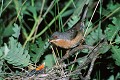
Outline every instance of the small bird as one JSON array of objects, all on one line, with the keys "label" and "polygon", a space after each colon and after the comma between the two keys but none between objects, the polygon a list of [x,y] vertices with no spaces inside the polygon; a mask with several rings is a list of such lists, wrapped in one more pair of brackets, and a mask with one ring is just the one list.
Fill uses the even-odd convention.
[{"label": "small bird", "polygon": [[59,47],[67,49],[75,47],[84,39],[83,36],[83,29],[80,29],[80,23],[79,23],[77,24],[76,25],[76,26],[70,29],[65,32],[54,32],[51,37],[50,42],[56,45],[56,46],[60,46]]},{"label": "small bird", "polygon": [[55,44],[55,45],[60,47],[63,48],[68,49],[73,48],[80,44],[84,39],[83,35],[84,31],[84,27],[83,29],[84,25],[83,19],[84,19],[86,15],[87,9],[88,6],[85,6],[85,9],[83,14],[82,19],[81,19],[70,29],[64,32],[58,32],[58,31],[53,33],[49,41],[50,42],[53,44]]}]

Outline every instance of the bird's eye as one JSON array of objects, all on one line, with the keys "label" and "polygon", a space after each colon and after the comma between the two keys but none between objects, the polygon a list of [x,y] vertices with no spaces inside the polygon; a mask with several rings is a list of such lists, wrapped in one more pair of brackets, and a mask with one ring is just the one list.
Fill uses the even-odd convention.
[{"label": "bird's eye", "polygon": [[59,37],[55,35],[54,34],[53,38],[56,39]]}]

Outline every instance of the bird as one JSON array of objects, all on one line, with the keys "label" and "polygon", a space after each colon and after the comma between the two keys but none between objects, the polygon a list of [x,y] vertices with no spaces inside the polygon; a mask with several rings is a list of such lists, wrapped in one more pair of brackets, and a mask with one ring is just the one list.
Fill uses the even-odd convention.
[{"label": "bird", "polygon": [[73,26],[73,27],[64,32],[60,32],[58,31],[54,32],[49,40],[49,42],[59,47],[66,49],[70,49],[75,47],[80,44],[80,43],[84,41],[84,35],[83,37],[84,29],[84,25],[85,27],[83,19],[85,18],[87,10],[87,6],[85,9],[86,9],[83,13],[83,17],[74,25]]},{"label": "bird", "polygon": [[50,40],[51,43],[56,45],[57,46],[61,47],[62,48],[69,49],[75,47],[84,39],[83,34],[83,30],[78,28],[80,28],[79,22],[77,25],[76,23],[76,26],[64,32],[58,32],[58,31],[53,33]]}]

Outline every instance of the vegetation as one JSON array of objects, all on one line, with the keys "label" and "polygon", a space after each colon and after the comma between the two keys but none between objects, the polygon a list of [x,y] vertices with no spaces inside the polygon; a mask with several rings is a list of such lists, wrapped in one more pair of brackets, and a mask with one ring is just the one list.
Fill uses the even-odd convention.
[{"label": "vegetation", "polygon": [[[87,80],[89,79],[94,80],[92,79],[103,80],[118,80],[120,77],[120,69],[119,71],[120,65],[120,24],[120,0],[50,0],[0,0],[0,80],[5,80],[3,79],[10,80],[29,79],[29,78],[41,80],[56,80],[54,79],[61,80],[78,80],[83,79]],[[79,20],[81,16],[79,16],[82,12],[83,8],[85,4],[89,4],[88,9],[87,15],[85,21],[85,26],[84,33],[85,41],[81,44],[84,48],[79,47],[79,46],[69,50],[57,47],[53,45],[48,41],[53,33],[57,31],[63,32],[74,26],[73,25]],[[44,64],[44,67],[39,72],[34,74],[34,77],[29,77],[28,74],[41,64]],[[69,51],[69,56],[66,56],[67,51]]]}]

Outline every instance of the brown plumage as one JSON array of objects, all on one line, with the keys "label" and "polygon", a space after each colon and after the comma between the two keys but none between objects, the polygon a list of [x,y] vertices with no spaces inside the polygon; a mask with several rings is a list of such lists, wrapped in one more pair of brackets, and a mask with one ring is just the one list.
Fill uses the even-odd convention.
[{"label": "brown plumage", "polygon": [[84,19],[85,19],[88,8],[88,5],[83,6],[85,7],[85,9],[82,14],[81,19],[70,29],[64,32],[54,32],[51,37],[50,40],[51,43],[57,45],[55,46],[59,46],[59,47],[67,49],[75,47],[79,44],[80,44],[80,42],[84,39],[83,34],[84,29],[83,31],[84,23]]},{"label": "brown plumage", "polygon": [[70,29],[65,32],[54,32],[51,37],[50,42],[56,45],[56,46],[60,46],[59,47],[67,49],[72,48],[78,45],[81,41],[82,39],[83,41],[83,29],[80,29],[80,26],[82,26],[80,22],[78,22],[74,27]]}]

